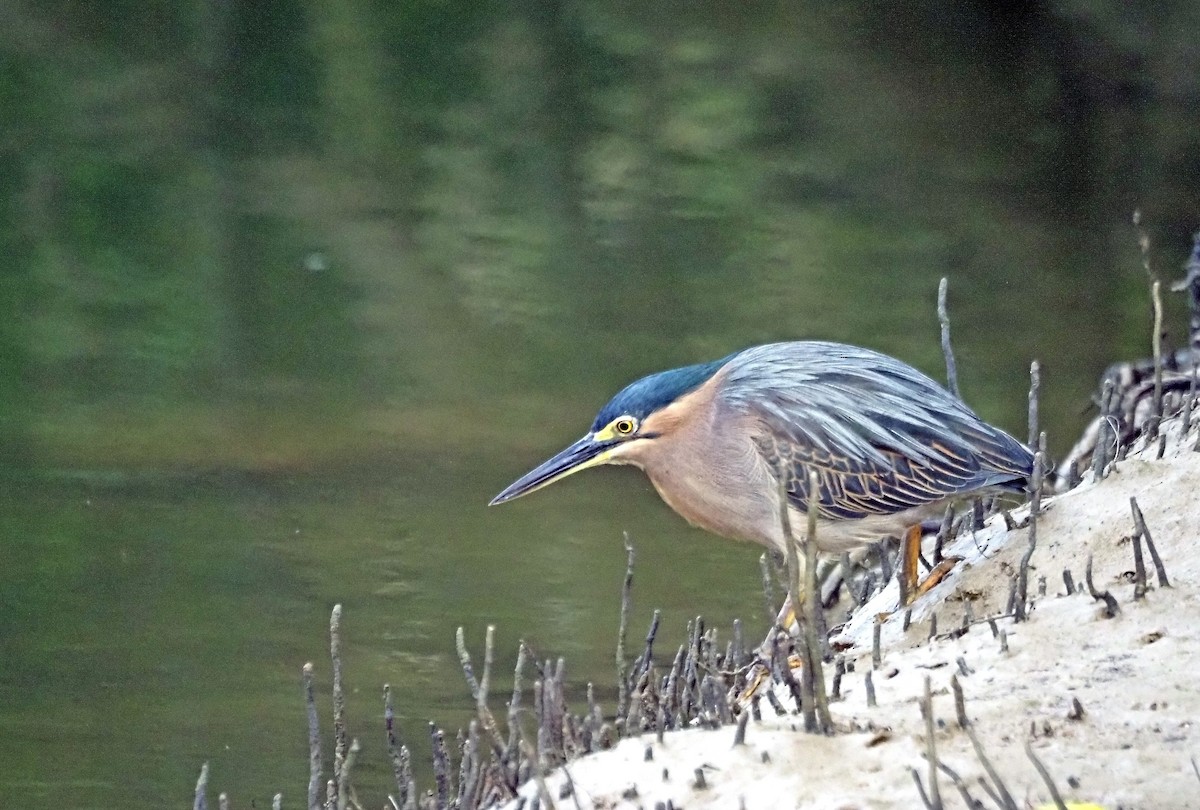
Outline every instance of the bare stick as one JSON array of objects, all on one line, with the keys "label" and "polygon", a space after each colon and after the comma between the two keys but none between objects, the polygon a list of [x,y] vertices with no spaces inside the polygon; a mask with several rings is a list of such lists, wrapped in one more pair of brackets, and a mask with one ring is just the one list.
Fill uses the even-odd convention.
[{"label": "bare stick", "polygon": [[1018,572],[1017,591],[1014,607],[1015,621],[1023,621],[1027,618],[1029,566],[1036,547],[1037,539],[1037,522],[1040,511],[1040,504],[1042,484],[1042,471],[1044,463],[1044,452],[1038,451],[1034,457],[1032,477],[1030,485],[1031,502],[1028,535],[1028,546],[1021,558]]},{"label": "bare stick", "polygon": [[735,747],[740,746],[745,744],[746,730],[750,713],[743,710],[739,716],[736,729],[733,745]]},{"label": "bare stick", "polygon": [[950,324],[947,307],[948,278],[942,277],[939,284],[937,310],[940,327],[941,343],[946,365],[948,387],[950,391],[956,398],[961,399],[958,383],[956,363],[951,346],[950,335]]},{"label": "bare stick", "polygon": [[1111,443],[1115,459],[1118,436],[1114,422],[1115,418],[1113,414],[1115,394],[1114,380],[1109,377],[1104,380],[1100,401],[1100,422],[1093,451],[1092,465],[1093,481],[1097,482],[1102,481],[1106,474]]},{"label": "bare stick", "polygon": [[350,797],[350,774],[361,747],[357,738],[353,738],[349,745],[341,769],[338,775],[337,804],[337,810],[348,810]]},{"label": "bare stick", "polygon": [[330,648],[332,667],[333,720],[334,732],[334,767],[333,774],[336,779],[341,772],[347,751],[345,712],[345,697],[342,680],[340,625],[342,610],[341,604],[336,604],[332,609],[330,621]]},{"label": "bare stick", "polygon": [[1161,296],[1161,282],[1155,279],[1151,287],[1154,317],[1154,331],[1152,337],[1154,368],[1154,390],[1152,402],[1152,416],[1147,422],[1147,442],[1153,441],[1158,435],[1159,426],[1163,417],[1163,393],[1162,326],[1163,310]]},{"label": "bare stick", "polygon": [[202,765],[195,788],[193,810],[207,810],[207,803],[206,794],[209,771],[209,765],[207,761]]},{"label": "bare stick", "polygon": [[924,679],[924,694],[922,704],[922,712],[924,716],[926,736],[926,754],[929,770],[928,774],[930,794],[930,803],[934,810],[939,810],[943,807],[940,794],[940,789],[937,776],[937,763],[938,763],[934,733],[935,723],[933,712],[931,685],[931,679],[927,674]]},{"label": "bare stick", "polygon": [[803,607],[805,616],[804,645],[807,649],[808,665],[811,676],[817,723],[822,734],[833,734],[833,725],[829,710],[823,674],[823,652],[817,637],[818,617],[821,609],[819,604],[820,596],[816,578],[817,558],[817,545],[816,541],[818,504],[818,479],[815,471],[809,470],[808,490],[810,494],[807,517],[807,530],[805,540],[805,575],[806,581]]},{"label": "bare stick", "polygon": [[944,763],[940,762],[938,764],[939,769],[949,777],[956,788],[958,789],[966,807],[970,810],[982,810],[983,804],[974,798],[970,793],[965,783],[957,772],[952,769]]},{"label": "bare stick", "polygon": [[1166,574],[1164,565],[1151,536],[1135,497],[1131,497],[1130,502],[1136,529],[1146,542],[1147,549],[1155,566],[1159,587],[1171,587]]},{"label": "bare stick", "polygon": [[[642,658],[642,664],[641,668],[642,672],[649,671],[653,658],[653,647],[659,627],[661,619],[661,610],[655,609],[652,616],[652,620],[645,639],[645,646]],[[640,677],[641,672],[638,673]]]},{"label": "bare stick", "polygon": [[1091,552],[1089,552],[1085,570],[1085,581],[1090,595],[1093,599],[1105,602],[1105,617],[1110,618],[1115,617],[1120,611],[1119,605],[1114,597],[1107,590],[1103,592],[1097,592],[1093,582],[1092,569],[1092,564],[1093,560]]},{"label": "bare stick", "polygon": [[432,745],[434,771],[436,791],[436,810],[448,810],[451,790],[450,779],[450,762],[443,731],[430,721],[429,729]]},{"label": "bare stick", "polygon": [[1140,532],[1135,532],[1130,540],[1133,547],[1134,565],[1134,600],[1136,601],[1144,598],[1147,590],[1146,573],[1142,548],[1142,540]]},{"label": "bare stick", "polygon": [[519,767],[519,760],[516,756],[519,752],[519,736],[520,730],[519,717],[522,686],[522,673],[527,660],[528,649],[524,641],[520,640],[518,646],[518,654],[514,672],[514,679],[513,690],[508,710],[508,724],[509,738],[507,743],[503,760],[510,763],[512,768],[510,786],[515,789]]},{"label": "bare stick", "polygon": [[621,594],[621,604],[616,653],[616,661],[618,693],[617,718],[624,718],[628,712],[629,688],[627,681],[627,666],[625,658],[625,645],[630,608],[633,577],[634,551],[628,532],[624,532],[624,543],[627,556],[627,564]]},{"label": "bare stick", "polygon": [[969,724],[969,720],[966,714],[964,696],[960,681],[956,675],[952,675],[950,682],[953,695],[956,714],[956,718],[960,728],[966,728]]},{"label": "bare stick", "polygon": [[926,792],[919,773],[916,768],[910,767],[910,772],[924,807],[928,810],[937,810]]},{"label": "bare stick", "polygon": [[494,660],[494,638],[495,626],[490,624],[486,626],[485,637],[484,666],[479,685],[479,691],[477,706],[481,715],[491,715],[487,708],[487,701],[490,685],[491,668]]},{"label": "bare stick", "polygon": [[1057,810],[1068,810],[1067,806],[1064,802],[1050,774],[1042,762],[1038,759],[1033,750],[1030,741],[1026,739],[1024,748],[1027,756],[1031,761],[1046,785]]},{"label": "bare stick", "polygon": [[[972,726],[968,725],[964,730],[971,742],[977,757],[993,784],[997,801],[1005,810],[1018,810],[1018,806],[1009,792],[990,761],[987,757],[978,739]],[[981,780],[981,784],[987,785]]]},{"label": "bare stick", "polygon": [[479,684],[474,673],[469,653],[465,645],[464,628],[460,626],[456,628],[455,640],[456,646],[464,676],[473,700],[478,702],[480,691]]},{"label": "bare stick", "polygon": [[384,696],[385,726],[389,757],[393,766],[393,772],[397,788],[397,802],[399,806],[407,805],[410,793],[415,793],[411,768],[411,758],[407,747],[399,744],[395,728],[395,718],[390,685],[384,684]]},{"label": "bare stick", "polygon": [[321,751],[318,716],[315,704],[313,663],[309,662],[303,666],[302,675],[306,706],[308,729],[309,761],[308,806],[309,810],[320,810],[321,804],[320,793],[321,783]]},{"label": "bare stick", "polygon": [[763,553],[759,558],[761,576],[765,610],[765,617],[769,619],[773,617],[777,616],[778,612],[774,605],[774,588],[771,575],[770,564],[767,553]]},{"label": "bare stick", "polygon": [[1039,430],[1039,412],[1040,366],[1039,361],[1035,360],[1031,362],[1030,375],[1031,383],[1028,396],[1028,447],[1035,447],[1038,440]]},{"label": "bare stick", "polygon": [[527,760],[531,773],[536,785],[541,805],[549,810],[555,810],[555,806],[546,783],[542,767],[536,752],[525,736],[522,728],[519,735],[520,750]]},{"label": "bare stick", "polygon": [[1200,348],[1194,345],[1188,350],[1192,362],[1189,386],[1185,402],[1180,437],[1181,441],[1185,440],[1190,431],[1191,423],[1191,418],[1196,396],[1198,367],[1200,363]]}]

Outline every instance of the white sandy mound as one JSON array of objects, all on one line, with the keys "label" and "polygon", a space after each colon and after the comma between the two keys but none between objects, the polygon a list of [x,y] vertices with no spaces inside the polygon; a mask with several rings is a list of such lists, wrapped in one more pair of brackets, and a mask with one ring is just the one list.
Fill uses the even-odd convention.
[{"label": "white sandy mound", "polygon": [[[1012,578],[1028,545],[1027,507],[1012,513],[1022,527],[1008,532],[998,518],[974,537],[962,536],[948,552],[966,560],[914,607],[908,632],[899,613],[890,617],[882,627],[882,663],[873,677],[878,705],[867,707],[863,674],[870,669],[874,616],[896,607],[895,583],[861,609],[842,632],[854,670],[843,677],[842,699],[831,706],[840,733],[830,738],[803,733],[798,716],[774,717],[764,700],[762,722],[750,721],[745,745],[733,747],[734,727],[668,733],[660,745],[652,734],[624,740],[612,750],[582,758],[546,776],[548,791],[558,808],[885,808],[922,808],[910,769],[917,769],[929,790],[924,727],[919,705],[926,675],[932,680],[938,758],[961,776],[975,798],[995,807],[978,781],[986,772],[956,721],[949,680],[956,672],[966,697],[966,712],[986,754],[1019,807],[1052,806],[1050,793],[1023,749],[1028,740],[1067,802],[1089,802],[1104,808],[1200,808],[1200,780],[1192,761],[1200,758],[1200,476],[1200,453],[1194,452],[1196,430],[1181,440],[1177,419],[1164,424],[1166,453],[1156,461],[1157,445],[1132,452],[1104,480],[1045,501],[1028,584],[1033,603],[1028,622],[996,621],[1007,638],[1007,653],[984,621],[953,639],[967,609],[978,619],[1004,612]],[[1131,495],[1137,499],[1173,587],[1158,588],[1149,554],[1145,559],[1150,590],[1142,601],[1134,601]],[[1082,591],[1087,554],[1092,553],[1095,586],[1116,596],[1121,613],[1106,619],[1103,606],[1084,591],[1067,595],[1061,573],[1068,569]],[[938,784],[946,808],[966,806],[944,774]],[[529,807],[538,790],[531,782],[520,790]],[[939,637],[929,641],[930,616],[936,612]],[[1082,718],[1073,713],[1073,698],[1083,706]],[[573,783],[573,795],[563,796],[566,781]],[[1037,595],[1044,576],[1045,596]]]}]

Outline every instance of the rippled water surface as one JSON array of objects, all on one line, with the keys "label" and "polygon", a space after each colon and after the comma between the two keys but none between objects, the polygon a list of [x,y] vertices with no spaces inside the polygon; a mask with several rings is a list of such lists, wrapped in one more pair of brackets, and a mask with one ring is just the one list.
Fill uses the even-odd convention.
[{"label": "rippled water surface", "polygon": [[[1195,4],[1163,3],[1154,22],[1129,23],[1118,3],[1051,4],[1012,12],[977,6],[774,3],[667,7],[620,3],[270,3],[10,4],[0,11],[0,188],[0,307],[0,794],[29,808],[185,806],[201,762],[238,806],[266,806],[276,789],[295,807],[308,777],[299,670],[312,659],[326,696],[328,611],[343,603],[351,729],[364,743],[359,791],[378,807],[386,784],[380,687],[393,684],[404,737],[425,762],[428,719],[456,730],[469,711],[452,639],[460,624],[478,656],[487,624],[497,625],[498,667],[510,672],[520,637],[610,698],[625,531],[637,547],[633,635],[663,609],[663,650],[679,642],[690,616],[765,627],[756,549],[716,540],[684,525],[632,469],[594,470],[500,509],[485,505],[505,484],[582,433],[606,398],[636,376],[771,340],[809,337],[849,341],[885,350],[942,379],[935,304],[938,279],[946,275],[963,395],[985,417],[1024,436],[1029,361],[1043,362],[1042,414],[1054,450],[1063,452],[1085,419],[1093,381],[1108,362],[1149,352],[1148,302],[1131,211],[1143,208],[1152,268],[1173,279],[1197,224],[1197,77]],[[1167,320],[1179,340],[1182,306],[1170,299]]]}]

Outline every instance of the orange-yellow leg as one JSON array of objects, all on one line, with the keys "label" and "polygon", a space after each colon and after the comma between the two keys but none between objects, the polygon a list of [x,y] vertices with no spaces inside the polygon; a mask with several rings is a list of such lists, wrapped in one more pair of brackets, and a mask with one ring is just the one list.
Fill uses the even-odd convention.
[{"label": "orange-yellow leg", "polygon": [[922,533],[920,524],[908,528],[902,541],[900,569],[897,574],[900,590],[900,605],[909,606],[918,597],[937,585],[962,558],[948,557],[931,569],[929,576],[923,581],[918,582],[918,566]]}]

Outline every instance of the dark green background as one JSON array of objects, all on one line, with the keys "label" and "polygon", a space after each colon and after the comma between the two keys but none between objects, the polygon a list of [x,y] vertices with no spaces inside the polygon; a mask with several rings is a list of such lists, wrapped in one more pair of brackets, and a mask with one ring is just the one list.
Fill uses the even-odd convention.
[{"label": "dark green background", "polygon": [[[1043,415],[1055,451],[1065,451],[1085,420],[1093,382],[1107,362],[1149,353],[1148,296],[1130,213],[1143,209],[1156,270],[1175,278],[1199,221],[1200,6],[1193,2],[887,3],[408,2],[309,0],[0,3],[0,644],[0,796],[25,808],[186,806],[201,761],[242,808],[279,790],[296,807],[307,779],[299,670],[311,658],[327,688],[325,629],[332,604],[345,603],[352,732],[364,739],[360,794],[379,807],[385,782],[379,687],[394,684],[405,738],[427,760],[426,719],[457,728],[469,715],[452,641],[460,623],[477,652],[487,623],[497,623],[502,667],[510,670],[519,636],[609,691],[625,529],[638,546],[635,632],[661,607],[668,650],[691,615],[763,626],[755,549],[719,542],[684,526],[634,471],[598,470],[499,510],[484,505],[506,483],[581,433],[608,396],[635,376],[770,340],[816,336],[878,347],[943,377],[934,306],[938,279],[947,275],[963,394],[986,417],[1024,436],[1028,363],[1043,361]],[[1172,298],[1168,319],[1179,342],[1182,304]]]}]

